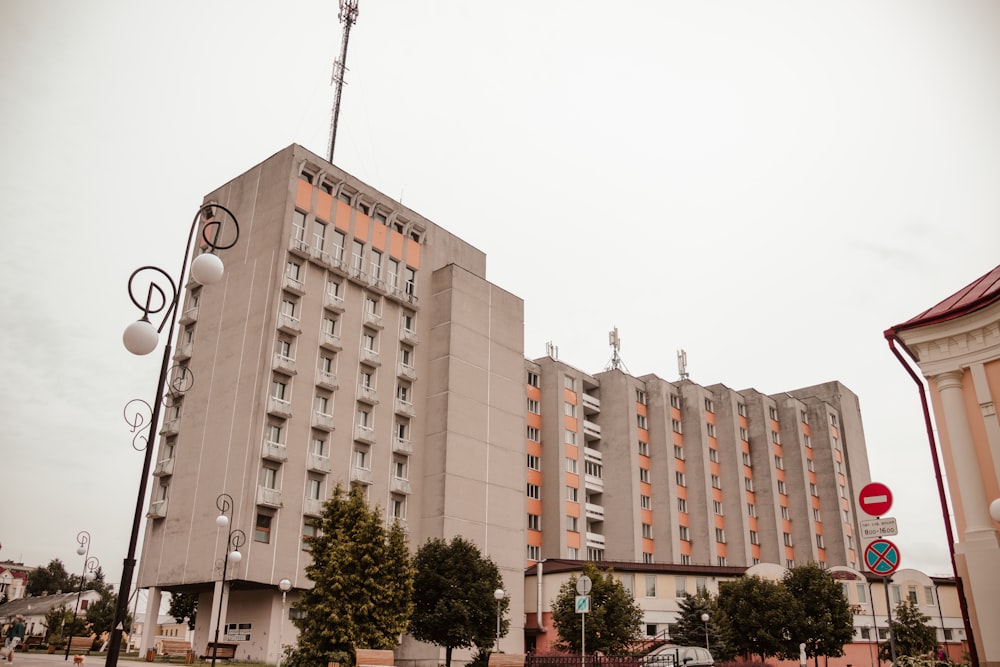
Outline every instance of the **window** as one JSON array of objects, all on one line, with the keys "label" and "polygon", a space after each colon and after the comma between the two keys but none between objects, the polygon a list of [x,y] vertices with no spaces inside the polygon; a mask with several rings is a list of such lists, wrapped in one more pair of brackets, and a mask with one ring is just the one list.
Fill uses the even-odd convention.
[{"label": "window", "polygon": [[324,251],[327,231],[327,224],[319,220],[315,220],[313,239],[313,246],[320,251]]},{"label": "window", "polygon": [[918,600],[917,591],[915,586],[909,586],[907,593],[907,601],[913,605],[918,605]]},{"label": "window", "polygon": [[792,537],[790,533],[784,532],[783,535],[784,545],[789,547],[793,546],[792,543]]},{"label": "window", "polygon": [[289,260],[286,264],[286,276],[293,281],[297,283],[301,283],[302,265],[297,262]]},{"label": "window", "polygon": [[575,390],[575,382],[572,377],[568,375],[564,377],[564,384],[565,388],[571,390],[571,391]]},{"label": "window", "polygon": [[683,513],[687,513],[687,500],[683,498],[677,498],[677,508],[679,512]]},{"label": "window", "polygon": [[533,530],[537,531],[540,530],[540,516],[536,514],[530,514],[530,512],[527,516],[527,527],[529,530]]},{"label": "window", "polygon": [[652,539],[652,528],[651,524],[642,523],[642,534],[643,538]]},{"label": "window", "polygon": [[540,488],[537,484],[528,483],[526,489],[527,497],[534,499],[540,499]]},{"label": "window", "polygon": [[370,428],[371,424],[371,413],[366,409],[359,409],[357,413],[357,423],[359,427],[364,428]]},{"label": "window", "polygon": [[283,401],[287,400],[290,393],[286,380],[282,378],[283,379],[274,379],[272,382],[272,387],[271,396],[276,399]]},{"label": "window", "polygon": [[787,494],[786,486],[784,481],[782,480],[777,480],[777,489],[780,494]]},{"label": "window", "polygon": [[567,500],[574,502],[578,502],[578,497],[579,491],[577,487],[567,487]]},{"label": "window", "polygon": [[656,597],[656,575],[645,575],[645,597]]},{"label": "window", "polygon": [[789,514],[788,507],[786,506],[781,506],[780,508],[780,512],[782,519],[787,520],[789,519]]},{"label": "window", "polygon": [[311,444],[311,453],[317,456],[321,456],[325,457],[327,454],[327,440],[323,437],[313,437]]},{"label": "window", "polygon": [[407,295],[413,296],[415,293],[415,270],[409,267],[406,267],[405,272],[405,291]]},{"label": "window", "polygon": [[564,435],[564,441],[566,444],[577,445],[577,433],[573,431],[567,430]]},{"label": "window", "polygon": [[708,437],[716,437],[716,428],[714,424],[710,423],[706,423],[706,429]]},{"label": "window", "polygon": [[271,530],[272,516],[270,515],[259,513],[256,517],[254,536],[254,542],[269,543]]},{"label": "window", "polygon": [[306,485],[305,489],[306,493],[306,498],[315,500],[319,500],[321,496],[321,483],[320,479],[310,478],[306,480]]},{"label": "window", "polygon": [[723,515],[723,506],[721,501],[713,500],[713,506],[714,514],[721,516]]},{"label": "window", "polygon": [[396,435],[399,439],[404,441],[408,439],[408,423],[402,422],[396,422]]},{"label": "window", "polygon": [[672,408],[681,409],[681,401],[679,395],[671,394],[670,397],[670,404]]},{"label": "window", "polygon": [[746,417],[748,416],[747,411],[746,405],[741,402],[737,404],[737,412],[739,416]]},{"label": "window", "polygon": [[540,414],[540,404],[537,399],[527,398],[527,412],[535,414]]},{"label": "window", "polygon": [[283,338],[279,338],[276,342],[276,354],[283,359],[289,360],[293,360],[292,348],[292,344],[290,340]]},{"label": "window", "polygon": [[748,430],[744,427],[740,427],[739,430],[739,435],[741,440],[744,441],[749,441],[749,439]]},{"label": "window", "polygon": [[365,331],[362,336],[362,341],[363,349],[370,352],[377,352],[376,342],[376,338],[375,334]]},{"label": "window", "polygon": [[896,605],[900,604],[902,602],[901,593],[901,589],[899,585],[890,585],[890,591],[892,595],[893,604]]},{"label": "window", "polygon": [[759,545],[759,537],[757,531],[751,530],[749,532],[750,543],[753,545]]},{"label": "window", "polygon": [[527,457],[527,467],[532,470],[540,470],[540,457],[534,455],[528,454]]},{"label": "window", "polygon": [[724,529],[720,528],[715,528],[715,541],[721,543],[725,543],[725,536]]},{"label": "window", "polygon": [[354,450],[354,467],[360,469],[365,470],[369,469],[369,452],[367,448],[358,448]]},{"label": "window", "polygon": [[672,419],[671,424],[673,432],[680,434],[682,433],[681,423],[680,420]]},{"label": "window", "polygon": [[780,444],[780,436],[778,432],[778,431],[771,430],[771,438],[773,443],[776,444]]},{"label": "window", "polygon": [[566,468],[567,472],[574,473],[574,474],[578,473],[578,461],[575,459],[566,457]]},{"label": "window", "polygon": [[359,383],[361,387],[368,389],[374,388],[375,380],[374,382],[375,370],[365,366],[361,366],[359,373]]},{"label": "window", "polygon": [[292,218],[293,226],[293,238],[298,241],[303,241],[305,237],[306,218],[306,214],[294,209]]},{"label": "window", "polygon": [[400,384],[397,388],[397,397],[401,402],[405,403],[409,403],[411,398],[411,389],[409,385],[405,384]]},{"label": "window", "polygon": [[705,398],[704,403],[705,411],[709,413],[714,413],[714,404],[711,398]]},{"label": "window", "polygon": [[859,604],[867,604],[867,588],[865,584],[861,583],[862,584],[856,584],[857,596]]},{"label": "window", "polygon": [[640,494],[640,505],[642,509],[652,509],[651,502],[651,496]]},{"label": "window", "polygon": [[536,427],[527,426],[527,439],[533,442],[540,442],[540,430]]},{"label": "window", "polygon": [[287,298],[282,300],[280,312],[284,315],[292,319],[297,319],[297,301]]},{"label": "window", "polygon": [[315,524],[310,519],[303,522],[302,539],[302,550],[307,551],[311,551],[311,540],[317,536],[318,532]]},{"label": "window", "polygon": [[835,427],[837,426],[837,417],[835,414],[831,414],[830,417],[830,424]]},{"label": "window", "polygon": [[750,517],[757,517],[756,512],[755,505],[752,503],[747,503],[747,515]]},{"label": "window", "polygon": [[338,264],[343,261],[344,255],[344,250],[346,243],[346,235],[342,232],[338,230],[334,230],[330,251],[334,259]]},{"label": "window", "polygon": [[816,534],[816,544],[817,548],[824,548],[824,545],[823,538],[822,534]]},{"label": "window", "polygon": [[702,577],[698,576],[700,577],[696,577],[696,592],[700,594],[705,592],[707,587],[707,581],[706,577]]},{"label": "window", "polygon": [[540,547],[535,545],[527,545],[527,559],[532,561],[536,561],[540,560]]},{"label": "window", "polygon": [[709,448],[709,458],[711,462],[719,463],[719,459],[718,450],[714,448]]},{"label": "window", "polygon": [[710,477],[712,487],[716,489],[721,489],[721,480],[718,475],[712,474]]},{"label": "window", "polygon": [[372,247],[370,257],[370,268],[372,277],[377,280],[381,278],[381,265],[382,253]]},{"label": "window", "polygon": [[753,483],[752,478],[748,477],[745,477],[745,489],[748,491],[752,492],[753,490]]},{"label": "window", "polygon": [[783,461],[781,456],[775,455],[774,457],[774,461],[775,469],[779,470],[783,470]]},{"label": "window", "polygon": [[685,473],[676,470],[675,475],[675,481],[677,485],[682,487],[686,486]]},{"label": "window", "polygon": [[369,315],[378,316],[379,305],[378,301],[370,297],[365,296],[365,301],[365,305],[364,303],[365,310]]},{"label": "window", "polygon": [[576,417],[576,406],[573,404],[568,402],[564,404],[564,412],[566,416],[572,417]]},{"label": "window", "polygon": [[404,312],[402,318],[402,326],[404,331],[412,333],[415,329],[415,314],[408,312]]},{"label": "window", "polygon": [[673,446],[674,456],[677,460],[684,460],[684,451],[682,446],[676,444]]},{"label": "window", "polygon": [[818,496],[818,491],[817,487],[815,483],[810,483],[809,486],[811,495],[814,496]]},{"label": "window", "polygon": [[819,509],[817,508],[813,508],[813,517],[814,521],[818,523],[822,522],[821,513]]},{"label": "window", "polygon": [[331,401],[331,397],[327,395],[315,395],[314,406],[315,412],[321,415],[328,416],[330,415]]},{"label": "window", "polygon": [[648,429],[647,419],[646,415],[637,414],[637,427],[641,429]]},{"label": "window", "polygon": [[684,596],[686,592],[686,577],[682,576],[674,576],[675,588],[675,597],[679,598]]},{"label": "window", "polygon": [[640,455],[647,456],[649,455],[648,443],[640,440],[638,443],[638,452]]},{"label": "window", "polygon": [[407,472],[408,462],[406,458],[398,458],[393,461],[393,474],[396,479],[404,480],[408,479]]},{"label": "window", "polygon": [[752,461],[749,452],[743,452],[742,457],[743,465],[747,467],[752,467]]},{"label": "window", "polygon": [[679,538],[684,541],[690,541],[689,530],[687,526],[679,526]]},{"label": "window", "polygon": [[404,497],[393,495],[390,500],[390,516],[394,519],[402,521],[406,519],[406,514],[405,510],[406,506]]},{"label": "window", "polygon": [[934,587],[930,586],[925,586],[924,589],[925,598],[925,602],[927,605],[931,605],[935,604]]},{"label": "window", "polygon": [[806,448],[812,448],[811,439],[810,435],[805,433],[804,438],[804,444]]},{"label": "window", "polygon": [[650,473],[649,469],[645,468],[639,468],[639,478],[641,482],[650,483]]},{"label": "window", "polygon": [[267,427],[266,441],[282,445],[283,439],[283,425],[275,423],[270,423]]},{"label": "window", "polygon": [[262,480],[262,484],[266,489],[278,489],[278,474],[279,472],[277,468],[266,464],[263,468]]},{"label": "window", "polygon": [[579,522],[578,517],[572,516],[567,515],[567,530],[579,532],[579,527],[578,529]]},{"label": "window", "polygon": [[360,274],[364,272],[364,243],[357,240],[353,240],[352,262],[351,266],[354,272]]},{"label": "window", "polygon": [[647,405],[647,395],[645,391],[640,390],[636,389],[636,403],[643,405]]},{"label": "window", "polygon": [[528,370],[527,375],[527,385],[535,387],[539,387],[539,377],[537,373]]},{"label": "window", "polygon": [[769,406],[769,415],[770,419],[774,421],[778,421],[778,413],[776,407],[772,406]]}]

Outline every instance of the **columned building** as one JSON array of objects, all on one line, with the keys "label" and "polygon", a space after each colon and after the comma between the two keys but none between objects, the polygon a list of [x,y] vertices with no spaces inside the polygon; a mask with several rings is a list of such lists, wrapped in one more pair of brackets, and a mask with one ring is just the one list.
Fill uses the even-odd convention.
[{"label": "columned building", "polygon": [[[967,603],[967,610],[980,665],[1000,665],[1000,635],[995,631],[1000,625],[1000,449],[1000,426],[996,407],[1000,399],[1000,265],[966,287],[918,315],[885,331],[891,345],[898,343],[918,367],[928,386],[944,470],[937,475],[941,485],[946,476],[955,530],[953,550],[954,565]],[[928,429],[934,459],[938,455],[933,433]],[[921,394],[926,416],[929,409],[921,383]],[[949,508],[944,507],[945,519],[948,523]]]}]

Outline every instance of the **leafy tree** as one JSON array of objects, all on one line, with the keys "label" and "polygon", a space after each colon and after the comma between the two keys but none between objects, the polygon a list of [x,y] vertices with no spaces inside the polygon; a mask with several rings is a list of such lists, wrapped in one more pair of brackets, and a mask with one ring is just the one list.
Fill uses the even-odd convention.
[{"label": "leafy tree", "polygon": [[47,643],[62,647],[72,629],[74,637],[82,635],[87,623],[81,618],[76,618],[73,611],[63,606],[58,606],[46,613],[44,623],[47,630],[46,635]]},{"label": "leafy tree", "polygon": [[53,559],[47,566],[37,568],[29,573],[26,588],[27,596],[39,596],[61,592],[70,592],[78,589],[79,577],[74,578],[70,576],[61,560]]},{"label": "leafy tree", "polygon": [[[101,592],[101,598],[87,607],[86,618],[92,631],[99,637],[106,633],[110,633],[113,628],[117,602],[117,595],[106,585]],[[131,627],[132,619],[129,613],[124,620],[124,627]]]},{"label": "leafy tree", "polygon": [[733,650],[745,657],[756,655],[763,659],[783,655],[786,648],[795,602],[790,592],[780,583],[754,576],[745,576],[732,581],[720,582],[720,590],[717,600],[717,607],[728,621],[729,632],[728,641]]},{"label": "leafy tree", "polygon": [[590,614],[576,614],[575,605],[577,577],[573,576],[563,584],[557,597],[552,604],[552,617],[558,633],[557,646],[562,649],[580,653],[582,648],[581,643],[581,623],[586,634],[585,647],[589,653],[598,651],[611,655],[627,653],[639,637],[642,619],[642,611],[630,593],[612,575],[612,570],[601,571],[593,563],[585,563],[582,572],[592,580]]},{"label": "leafy tree", "polygon": [[[680,614],[676,625],[671,626],[669,639],[671,643],[684,646],[704,646],[706,642],[706,624],[709,640],[709,647],[716,662],[729,661],[735,656],[735,651],[729,647],[726,637],[728,624],[712,596],[703,588],[695,595],[685,593],[678,603]],[[707,625],[702,619],[702,615],[708,613],[709,619]]]},{"label": "leafy tree", "polygon": [[[936,632],[934,628],[926,623],[931,619],[922,613],[912,602],[906,601],[896,606],[890,626],[890,631],[894,642],[897,657],[909,656],[914,657],[925,655],[934,650],[937,645]],[[878,653],[880,660],[892,660],[891,652],[892,648],[889,642],[885,642],[879,645]]]},{"label": "leafy tree", "polygon": [[347,494],[339,484],[326,502],[323,515],[317,523],[318,535],[308,540],[313,562],[306,567],[306,574],[314,583],[313,588],[304,592],[298,605],[304,616],[294,621],[299,630],[298,646],[288,652],[286,667],[305,667],[335,661],[352,663],[355,648],[391,649],[396,647],[399,635],[406,631],[412,608],[413,569],[402,529],[397,521],[389,530],[384,527],[381,512],[367,506],[361,486],[354,486]]},{"label": "leafy tree", "polygon": [[[475,545],[458,535],[448,542],[438,538],[431,539],[421,546],[414,559],[414,611],[411,620],[411,633],[416,639],[446,647],[446,666],[450,667],[453,648],[490,647],[496,642],[498,604],[493,592],[504,585],[499,570],[492,560],[483,556]],[[499,602],[501,619],[510,603],[506,596]],[[505,635],[510,622],[502,618],[500,632]]]},{"label": "leafy tree", "polygon": [[853,640],[853,612],[840,584],[825,570],[815,563],[809,563],[789,569],[782,578],[782,584],[791,595],[794,601],[793,613],[790,618],[788,642],[783,654],[786,659],[795,660],[799,655],[799,643],[806,643],[806,656],[813,657],[823,656],[838,657],[844,655],[843,646]]},{"label": "leafy tree", "polygon": [[168,613],[179,623],[186,622],[189,629],[194,630],[196,621],[198,597],[190,593],[172,593]]}]

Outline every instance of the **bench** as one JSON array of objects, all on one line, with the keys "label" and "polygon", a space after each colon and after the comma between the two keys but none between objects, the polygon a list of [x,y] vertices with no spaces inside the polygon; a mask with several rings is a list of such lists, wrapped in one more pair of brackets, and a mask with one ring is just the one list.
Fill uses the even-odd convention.
[{"label": "bench", "polygon": [[356,656],[355,667],[394,667],[394,654],[392,650],[369,649],[356,649]]},{"label": "bench", "polygon": [[170,639],[164,639],[157,640],[157,652],[165,658],[176,657],[174,656],[187,658],[192,650],[191,642],[186,640]]},{"label": "bench", "polygon": [[89,653],[94,642],[94,637],[77,637],[75,636],[70,638],[69,643],[69,651],[81,651]]},{"label": "bench", "polygon": [[495,652],[490,654],[488,662],[488,667],[524,667],[526,658],[525,654],[515,654],[497,653]]},{"label": "bench", "polygon": [[16,649],[25,652],[31,649],[37,649],[43,647],[45,644],[43,635],[33,635],[25,638],[24,641],[17,645]]},{"label": "bench", "polygon": [[198,657],[203,660],[212,660],[213,654],[216,659],[229,660],[234,660],[237,647],[237,643],[209,642],[206,647],[205,654]]}]

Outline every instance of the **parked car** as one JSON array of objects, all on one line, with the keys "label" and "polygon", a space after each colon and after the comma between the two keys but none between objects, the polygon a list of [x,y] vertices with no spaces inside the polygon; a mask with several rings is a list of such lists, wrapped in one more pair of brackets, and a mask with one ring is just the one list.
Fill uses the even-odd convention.
[{"label": "parked car", "polygon": [[643,658],[643,664],[647,667],[713,667],[715,663],[711,653],[705,648],[693,646],[677,646],[668,644],[653,650]]}]

